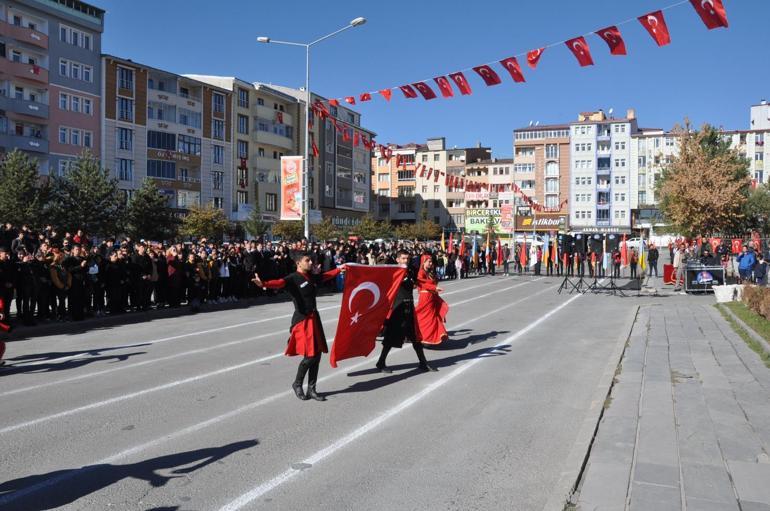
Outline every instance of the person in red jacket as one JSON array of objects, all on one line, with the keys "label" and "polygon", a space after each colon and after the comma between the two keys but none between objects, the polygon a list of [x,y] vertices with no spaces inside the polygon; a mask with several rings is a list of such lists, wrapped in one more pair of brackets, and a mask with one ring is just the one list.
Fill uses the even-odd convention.
[{"label": "person in red jacket", "polygon": [[435,273],[433,261],[431,255],[425,254],[421,258],[416,280],[416,284],[419,291],[419,301],[415,309],[416,335],[417,341],[427,344],[439,344],[448,338],[448,334],[444,325],[448,308],[447,303],[438,296],[443,290],[437,286],[438,280]]},{"label": "person in red jacket", "polygon": [[[297,252],[294,256],[297,271],[282,278],[263,282],[255,272],[254,284],[264,289],[285,290],[292,298],[295,309],[292,319],[288,344],[284,355],[291,356],[301,355],[303,358],[299,365],[296,377],[292,387],[297,397],[302,400],[312,399],[325,402],[325,397],[317,393],[316,386],[321,355],[328,352],[328,347],[320,318],[316,307],[317,287],[345,271],[344,265],[321,274],[313,272],[313,263],[309,253]],[[306,374],[308,375],[308,393],[303,392],[303,385]]]},{"label": "person in red jacket", "polygon": [[[10,332],[10,327],[6,322],[4,303],[2,297],[0,297],[0,331],[5,332]],[[4,341],[0,340],[0,366],[2,366],[6,363],[3,359],[4,354],[6,349],[6,345]]]}]

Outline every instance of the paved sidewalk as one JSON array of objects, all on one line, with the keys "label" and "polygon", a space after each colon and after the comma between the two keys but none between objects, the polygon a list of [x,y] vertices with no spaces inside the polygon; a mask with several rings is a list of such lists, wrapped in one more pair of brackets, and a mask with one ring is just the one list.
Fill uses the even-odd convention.
[{"label": "paved sidewalk", "polygon": [[635,324],[602,419],[577,493],[572,499],[580,510],[715,510],[770,511],[770,372],[709,302],[668,297],[659,304],[642,306]]}]

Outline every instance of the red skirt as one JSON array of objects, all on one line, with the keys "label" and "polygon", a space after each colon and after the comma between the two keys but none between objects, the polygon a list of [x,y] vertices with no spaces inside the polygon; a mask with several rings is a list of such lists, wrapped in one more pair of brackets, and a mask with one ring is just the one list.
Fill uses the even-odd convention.
[{"label": "red skirt", "polygon": [[328,353],[328,349],[322,325],[318,314],[314,312],[310,314],[303,320],[292,327],[291,333],[285,353],[286,356],[302,356],[313,357],[321,353]]},{"label": "red skirt", "polygon": [[439,344],[448,338],[448,334],[444,325],[446,320],[446,315],[448,311],[448,306],[446,302],[435,293],[427,292],[420,292],[418,304],[415,309],[415,321],[416,339],[425,344]]}]

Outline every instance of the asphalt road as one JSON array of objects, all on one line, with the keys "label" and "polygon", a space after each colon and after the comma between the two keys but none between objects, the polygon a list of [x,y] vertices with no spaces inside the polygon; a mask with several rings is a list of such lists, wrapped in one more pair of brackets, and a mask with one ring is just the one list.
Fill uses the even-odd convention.
[{"label": "asphalt road", "polygon": [[[425,353],[439,372],[419,373],[411,345],[391,352],[388,361],[395,373],[388,375],[373,370],[380,346],[367,358],[349,359],[333,370],[324,355],[318,388],[328,396],[328,402],[298,401],[290,389],[299,359],[283,357],[292,304],[276,303],[95,329],[85,333],[52,335],[10,343],[7,355],[13,366],[0,373],[0,509],[167,510],[270,509],[401,510],[542,509],[569,471],[576,471],[574,452],[584,424],[596,411],[596,398],[605,369],[614,362],[637,304],[631,299],[556,294],[559,279],[497,276],[444,283],[451,340]],[[334,337],[340,295],[327,295],[318,300],[328,338]]]}]

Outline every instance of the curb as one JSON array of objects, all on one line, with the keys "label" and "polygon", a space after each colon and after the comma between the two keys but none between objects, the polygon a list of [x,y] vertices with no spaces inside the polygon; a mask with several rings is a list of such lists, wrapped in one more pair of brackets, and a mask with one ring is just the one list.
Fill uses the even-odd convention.
[{"label": "curb", "polygon": [[770,342],[760,335],[735,314],[733,311],[721,304],[717,304],[719,310],[724,311],[742,328],[756,341],[757,341],[765,353],[770,354]]},{"label": "curb", "polygon": [[578,487],[588,462],[593,444],[603,417],[605,400],[611,395],[614,384],[614,379],[617,368],[622,361],[633,327],[638,317],[640,306],[636,306],[629,319],[621,330],[622,333],[599,381],[592,395],[591,407],[579,430],[577,437],[564,463],[565,470],[561,474],[544,507],[543,511],[563,511]]}]

